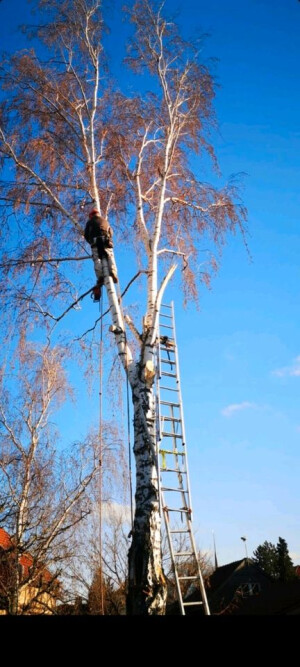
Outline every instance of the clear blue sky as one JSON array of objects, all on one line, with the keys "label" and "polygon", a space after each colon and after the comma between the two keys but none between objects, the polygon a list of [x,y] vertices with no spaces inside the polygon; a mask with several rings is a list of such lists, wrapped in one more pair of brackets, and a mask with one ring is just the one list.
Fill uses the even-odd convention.
[{"label": "clear blue sky", "polygon": [[[219,58],[214,70],[220,84],[216,101],[219,129],[215,145],[224,179],[237,172],[245,172],[243,197],[249,213],[248,238],[251,262],[239,236],[229,238],[223,253],[220,269],[210,292],[202,288],[200,313],[191,306],[184,312],[176,290],[170,287],[166,298],[175,300],[178,339],[195,521],[200,545],[203,549],[212,549],[212,530],[215,531],[219,564],[243,557],[245,551],[240,536],[247,535],[249,555],[264,539],[275,543],[280,535],[286,539],[295,563],[300,563],[300,420],[299,407],[300,385],[299,300],[300,272],[299,263],[300,157],[300,3],[296,0],[209,0],[186,0],[177,4],[183,29],[188,34],[197,26],[209,34],[203,56]],[[0,4],[1,40],[3,48],[16,49],[25,44],[16,32],[17,24],[28,18],[28,7],[19,0],[3,0]],[[131,274],[125,254],[116,249],[122,286]],[[73,416],[68,436],[73,437],[79,423],[77,414]],[[92,306],[86,305],[84,312],[85,321],[93,318]],[[120,31],[121,26],[117,9],[112,21]],[[112,51],[121,55],[119,34]],[[175,3],[167,0],[165,9],[173,11]],[[86,422],[80,421],[83,432]]]}]

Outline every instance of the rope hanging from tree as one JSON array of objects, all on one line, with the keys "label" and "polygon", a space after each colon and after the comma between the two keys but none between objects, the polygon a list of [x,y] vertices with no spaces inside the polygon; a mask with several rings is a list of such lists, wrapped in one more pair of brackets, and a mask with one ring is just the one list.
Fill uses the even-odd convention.
[{"label": "rope hanging from tree", "polygon": [[99,462],[100,466],[99,473],[99,540],[100,562],[100,610],[102,615],[104,615],[104,600],[103,583],[102,560],[102,494],[103,472],[102,461],[103,453],[102,441],[103,429],[102,406],[102,390],[103,384],[102,380],[103,370],[103,362],[102,364],[103,356],[103,297],[99,300],[100,322],[100,340],[99,363]]},{"label": "rope hanging from tree", "polygon": [[128,376],[126,373],[126,392],[127,414],[127,428],[128,450],[128,457],[129,479],[130,505],[131,527],[131,532],[133,529],[133,501],[132,478],[132,460],[131,449],[130,426],[130,418],[129,395],[129,383]]},{"label": "rope hanging from tree", "polygon": [[[102,484],[103,480],[102,461],[102,444],[103,422],[103,411],[102,400],[103,392],[102,388],[103,364],[103,318],[106,313],[103,312],[103,295],[99,299],[100,323],[100,342],[99,365],[100,386],[99,391],[99,436],[100,446],[99,459],[100,463],[99,500],[100,539],[101,585],[101,613],[104,614],[103,586],[102,573]],[[128,462],[129,486],[131,531],[133,530],[133,499],[132,476],[132,459],[131,446],[130,423],[130,405],[129,392],[130,394],[128,376],[126,373],[126,406],[127,428]],[[122,313],[124,319],[120,289],[118,284],[117,289],[120,306]],[[126,331],[125,333],[125,339],[127,345]]]},{"label": "rope hanging from tree", "polygon": [[[128,375],[126,372],[126,401],[127,423],[127,433],[128,455],[128,460],[129,482],[130,508],[131,526],[131,533],[133,529],[133,500],[132,477],[132,457],[131,448],[130,425],[130,412],[129,389],[129,384]],[[116,288],[117,290],[120,307],[122,314],[123,320],[125,323],[125,319],[122,304],[122,296],[120,290],[119,283]],[[127,341],[126,330],[124,331],[125,337],[125,343],[127,346]]]}]

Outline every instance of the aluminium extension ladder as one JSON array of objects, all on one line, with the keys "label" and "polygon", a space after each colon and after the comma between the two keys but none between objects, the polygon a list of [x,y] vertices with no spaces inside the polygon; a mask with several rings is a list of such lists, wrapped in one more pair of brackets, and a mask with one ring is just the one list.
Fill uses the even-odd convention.
[{"label": "aluminium extension ladder", "polygon": [[[183,413],[177,349],[175,333],[174,306],[172,301],[171,305],[161,304],[159,323],[159,335],[157,349],[156,408],[157,419],[158,467],[159,491],[161,512],[164,516],[165,524],[181,614],[185,616],[187,608],[192,606],[196,608],[203,604],[204,614],[210,614],[192,529],[192,514]],[[185,601],[186,596],[193,592],[193,601]]]}]

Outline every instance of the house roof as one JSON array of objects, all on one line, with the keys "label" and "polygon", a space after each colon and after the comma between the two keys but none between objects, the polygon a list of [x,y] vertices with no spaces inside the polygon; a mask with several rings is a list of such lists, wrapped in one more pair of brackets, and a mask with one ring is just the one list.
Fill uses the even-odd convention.
[{"label": "house roof", "polygon": [[251,558],[245,558],[238,561],[233,562],[219,568],[211,575],[207,591],[210,608],[212,613],[235,613],[236,606],[244,608],[247,595],[256,596],[272,585],[272,580]]},{"label": "house roof", "polygon": [[246,559],[244,558],[222,566],[218,567],[209,578],[209,587],[211,592],[216,590],[225,583],[225,582],[233,573],[237,568],[243,564],[246,564],[246,560],[248,561],[247,565],[253,562],[251,559]]},{"label": "house roof", "polygon": [[[300,615],[300,583],[299,578],[286,583],[272,581],[253,560],[244,558],[217,568],[210,578],[208,586],[206,587],[211,614],[256,615],[288,615],[295,614]],[[239,590],[242,584],[259,583],[259,588],[257,592],[245,596]],[[168,606],[168,614],[179,614],[179,606],[177,601]],[[191,607],[185,612],[191,615],[198,615],[203,614],[203,608]],[[186,598],[190,602],[199,598],[199,593],[194,592]]]},{"label": "house roof", "polygon": [[274,582],[263,590],[260,595],[246,598],[242,605],[238,605],[234,611],[234,615],[288,615],[293,614],[300,615],[300,582],[296,580],[288,582]]},{"label": "house roof", "polygon": [[0,547],[2,547],[4,549],[9,549],[11,546],[12,548],[12,542],[11,538],[7,532],[2,528],[0,526]]},{"label": "house roof", "polygon": [[[34,560],[33,556],[29,553],[22,553],[19,559],[20,566],[21,564],[23,568],[23,575],[25,578],[29,575],[29,571],[30,567],[34,564]],[[13,541],[11,537],[6,530],[0,527],[0,547],[5,550],[11,549],[13,546]],[[53,576],[47,568],[43,568],[41,573],[43,582],[48,584],[53,578]]]}]

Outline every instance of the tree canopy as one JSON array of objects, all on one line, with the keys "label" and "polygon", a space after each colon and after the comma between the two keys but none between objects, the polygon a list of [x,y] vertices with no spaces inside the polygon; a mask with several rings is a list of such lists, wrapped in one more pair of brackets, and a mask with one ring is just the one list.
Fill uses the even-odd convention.
[{"label": "tree canopy", "polygon": [[[163,613],[166,587],[161,558],[160,520],[158,496],[155,390],[155,353],[158,337],[158,315],[165,288],[177,269],[185,298],[197,299],[200,285],[208,282],[217,265],[217,256],[229,233],[243,232],[246,215],[235,180],[216,185],[217,161],[213,146],[215,81],[208,63],[202,60],[198,41],[183,39],[178,21],[167,18],[164,5],[153,0],[138,0],[125,10],[129,27],[126,66],[135,76],[130,91],[121,79],[117,84],[110,74],[104,38],[107,31],[100,0],[35,0],[35,25],[27,28],[28,48],[18,53],[3,56],[0,67],[0,160],[2,171],[0,204],[2,253],[0,264],[0,297],[3,313],[4,346],[1,352],[5,370],[3,380],[9,380],[17,353],[41,344],[48,350],[59,346],[62,367],[80,361],[87,371],[98,372],[99,345],[94,344],[94,334],[106,313],[84,326],[84,331],[77,338],[67,320],[71,313],[92,289],[87,263],[91,264],[91,254],[83,238],[84,223],[90,207],[94,205],[113,227],[115,241],[129,245],[134,252],[134,274],[121,292],[113,282],[104,260],[104,278],[111,326],[105,330],[107,344],[125,370],[132,393],[134,416],[134,451],[136,459],[136,509],[129,560],[129,596],[131,613]],[[123,297],[137,278],[142,284],[138,313],[143,316],[141,326]],[[208,160],[215,171],[214,183],[204,180],[201,168]]]},{"label": "tree canopy", "polygon": [[287,542],[279,536],[277,546],[267,541],[257,547],[253,554],[253,559],[262,570],[274,580],[284,582],[291,580],[295,577],[295,572],[293,563],[290,557]]}]

